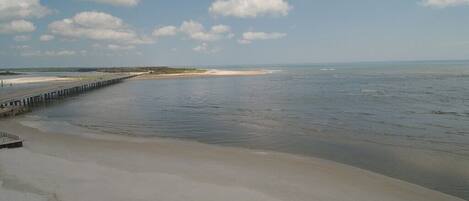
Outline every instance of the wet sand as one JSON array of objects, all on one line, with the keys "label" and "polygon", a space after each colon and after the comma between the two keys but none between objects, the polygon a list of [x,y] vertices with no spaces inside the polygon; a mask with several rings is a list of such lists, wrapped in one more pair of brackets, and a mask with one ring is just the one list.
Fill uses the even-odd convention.
[{"label": "wet sand", "polygon": [[0,120],[0,130],[22,136],[25,140],[25,148],[0,150],[0,200],[60,200],[64,201],[85,200],[115,201],[142,200],[201,200],[208,201],[233,200],[274,201],[278,200],[293,201],[348,201],[377,201],[456,201],[460,199],[415,185],[352,167],[325,160],[280,153],[208,145],[192,142],[155,138],[142,138],[95,134],[84,134],[79,136],[59,133],[47,133],[21,124],[16,120]]}]

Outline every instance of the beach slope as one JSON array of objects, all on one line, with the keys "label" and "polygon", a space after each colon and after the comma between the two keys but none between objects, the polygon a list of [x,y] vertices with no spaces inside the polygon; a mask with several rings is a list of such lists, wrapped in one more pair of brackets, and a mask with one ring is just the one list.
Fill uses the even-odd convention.
[{"label": "beach slope", "polygon": [[21,200],[102,201],[157,200],[174,201],[178,200],[225,201],[316,201],[463,201],[457,198],[412,184],[348,166],[324,160],[287,154],[266,152],[244,149],[221,147],[196,143],[155,138],[147,139],[120,136],[90,135],[81,136],[59,133],[49,133],[23,125],[14,120],[2,120],[0,124],[0,128],[4,131],[20,135],[25,139],[25,147],[20,149],[0,150],[0,201]]}]

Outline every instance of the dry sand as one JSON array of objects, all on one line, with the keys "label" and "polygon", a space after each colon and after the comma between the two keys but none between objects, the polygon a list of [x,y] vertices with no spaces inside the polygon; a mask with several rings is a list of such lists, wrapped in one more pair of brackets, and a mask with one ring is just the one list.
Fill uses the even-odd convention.
[{"label": "dry sand", "polygon": [[206,72],[194,73],[189,73],[167,74],[146,74],[139,76],[133,79],[145,80],[146,79],[159,79],[170,78],[191,77],[208,77],[229,76],[252,76],[269,74],[271,72],[264,70],[235,70],[237,71],[231,70],[221,70],[212,69],[208,70],[204,71]]},{"label": "dry sand", "polygon": [[25,200],[98,201],[185,201],[189,200],[198,201],[358,201],[461,201],[463,200],[418,186],[363,170],[325,160],[279,153],[222,147],[191,142],[155,138],[147,139],[109,135],[97,137],[88,134],[80,136],[46,132],[19,124],[17,120],[1,120],[0,130],[21,135],[25,140],[25,148],[0,150],[0,201]]},{"label": "dry sand", "polygon": [[53,77],[25,77],[8,79],[4,79],[4,84],[21,84],[38,83],[44,82],[61,81],[69,81],[76,80],[76,78],[71,78],[55,77],[51,76]]},{"label": "dry sand", "polygon": [[[220,70],[212,69],[204,72],[198,73],[191,73],[169,74],[149,74],[137,72],[138,73],[129,73],[135,75],[140,75],[133,79],[157,79],[167,78],[190,77],[200,77],[223,76],[249,76],[262,75],[269,74],[269,71],[263,70],[248,70],[242,71],[224,70]],[[44,76],[39,77],[23,77],[17,78],[3,79],[5,85],[10,84],[22,84],[39,83],[45,82],[68,81],[74,81],[80,78],[68,77]]]}]

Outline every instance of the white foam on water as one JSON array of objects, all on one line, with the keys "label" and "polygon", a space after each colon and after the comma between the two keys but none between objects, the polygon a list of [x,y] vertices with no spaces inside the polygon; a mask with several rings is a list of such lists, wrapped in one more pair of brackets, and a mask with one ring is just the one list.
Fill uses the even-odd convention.
[{"label": "white foam on water", "polygon": [[285,70],[267,70],[265,71],[269,74],[280,73],[284,71]]}]

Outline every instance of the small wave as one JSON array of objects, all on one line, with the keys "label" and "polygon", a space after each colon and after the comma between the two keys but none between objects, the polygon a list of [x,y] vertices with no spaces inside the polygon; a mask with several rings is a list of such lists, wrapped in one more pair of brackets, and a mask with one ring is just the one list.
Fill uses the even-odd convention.
[{"label": "small wave", "polygon": [[361,92],[364,93],[377,93],[378,91],[379,90],[366,89],[362,89]]},{"label": "small wave", "polygon": [[469,132],[463,131],[446,131],[445,134],[453,135],[464,136],[469,136]]},{"label": "small wave", "polygon": [[430,114],[441,115],[445,115],[456,116],[460,116],[464,117],[465,116],[469,116],[469,114],[467,113],[461,113],[448,111],[434,110],[430,112],[432,113]]},{"label": "small wave", "polygon": [[361,89],[361,93],[364,94],[373,95],[377,95],[382,96],[387,94],[384,91],[371,89]]},{"label": "small wave", "polygon": [[331,68],[323,68],[319,70],[323,71],[334,71],[337,69]]},{"label": "small wave", "polygon": [[26,114],[25,116],[24,114],[24,118],[25,120],[29,120],[33,121],[34,120],[38,121],[44,118],[40,117],[42,116],[30,114]]},{"label": "small wave", "polygon": [[377,114],[366,112],[359,112],[356,114],[360,115],[367,116],[374,116]]},{"label": "small wave", "polygon": [[270,74],[279,73],[284,71],[282,70],[266,70],[267,73]]},{"label": "small wave", "polygon": [[269,153],[265,151],[255,151],[252,153],[259,155],[269,155]]}]

